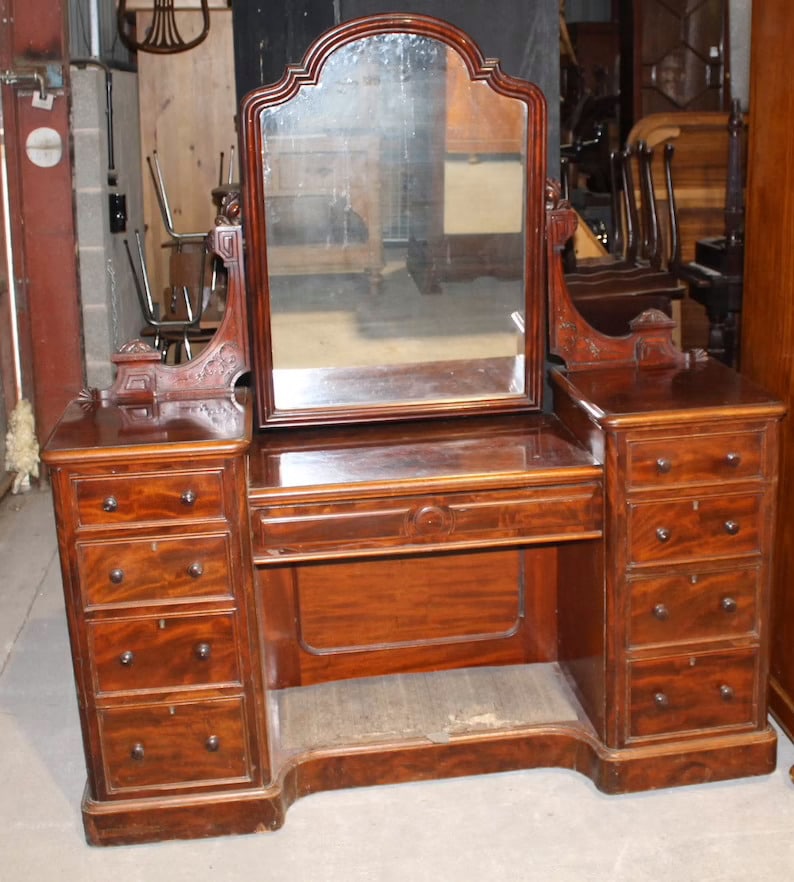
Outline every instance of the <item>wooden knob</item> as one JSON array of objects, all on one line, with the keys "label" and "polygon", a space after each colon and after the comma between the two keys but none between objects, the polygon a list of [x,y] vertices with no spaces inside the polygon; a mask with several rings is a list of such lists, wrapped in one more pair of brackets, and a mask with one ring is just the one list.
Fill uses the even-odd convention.
[{"label": "wooden knob", "polygon": [[659,542],[664,543],[668,542],[671,537],[671,532],[668,528],[660,527],[656,529],[656,535]]},{"label": "wooden knob", "polygon": [[737,608],[737,603],[735,599],[726,595],[721,601],[720,605],[723,611],[727,613],[732,613],[736,612]]},{"label": "wooden knob", "polygon": [[665,693],[661,692],[656,692],[654,695],[654,702],[656,707],[660,709],[668,708],[669,704],[669,700],[668,697]]},{"label": "wooden knob", "polygon": [[738,534],[740,530],[740,526],[739,523],[733,520],[729,520],[724,523],[724,528],[727,534],[734,536]]},{"label": "wooden knob", "polygon": [[181,495],[180,499],[182,503],[186,506],[193,506],[197,500],[197,496],[195,492],[191,489],[186,489]]},{"label": "wooden knob", "polygon": [[196,579],[202,576],[204,572],[203,566],[201,562],[196,561],[196,562],[191,563],[187,569],[188,574],[193,578]]},{"label": "wooden knob", "polygon": [[666,474],[670,472],[672,467],[672,464],[670,460],[664,457],[661,457],[656,460],[656,465],[657,471],[661,474]]},{"label": "wooden knob", "polygon": [[117,511],[118,507],[118,500],[113,496],[108,496],[103,500],[102,507],[105,512],[112,513]]},{"label": "wooden knob", "polygon": [[121,584],[124,579],[124,573],[123,569],[119,568],[115,568],[109,572],[109,579],[111,583],[116,584]]},{"label": "wooden knob", "polygon": [[200,642],[194,649],[194,653],[197,659],[204,661],[209,659],[211,655],[211,644],[204,642]]},{"label": "wooden knob", "polygon": [[730,452],[725,456],[725,461],[727,465],[734,468],[739,466],[741,462],[741,455],[735,452]]},{"label": "wooden knob", "polygon": [[220,747],[220,738],[216,735],[212,735],[207,738],[205,745],[207,752],[217,752]]},{"label": "wooden knob", "polygon": [[130,754],[131,758],[136,761],[143,761],[145,754],[145,749],[143,743],[137,743],[133,745]]},{"label": "wooden knob", "polygon": [[134,654],[131,650],[127,650],[122,653],[119,657],[119,662],[122,666],[127,667],[131,666],[133,663],[135,658]]},{"label": "wooden knob", "polygon": [[720,686],[720,696],[724,701],[728,701],[732,700],[734,696],[734,692],[733,688],[728,685],[724,684]]},{"label": "wooden knob", "polygon": [[659,603],[654,606],[653,611],[653,615],[660,621],[666,621],[669,617],[669,611],[665,604]]}]

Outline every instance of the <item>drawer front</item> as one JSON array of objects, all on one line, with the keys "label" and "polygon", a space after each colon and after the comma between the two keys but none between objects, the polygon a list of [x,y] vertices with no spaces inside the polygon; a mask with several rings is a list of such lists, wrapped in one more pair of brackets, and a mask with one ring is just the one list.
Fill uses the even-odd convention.
[{"label": "drawer front", "polygon": [[242,698],[222,700],[177,704],[156,704],[99,710],[99,719],[104,767],[108,792],[115,792],[132,789],[172,787],[224,782],[245,783],[252,777],[246,744],[244,709]]},{"label": "drawer front", "polygon": [[760,479],[763,475],[765,432],[680,436],[628,442],[628,482],[630,487],[659,487],[690,483]]},{"label": "drawer front", "polygon": [[763,492],[752,494],[725,495],[720,497],[689,498],[676,501],[629,503],[629,550],[631,563],[665,562],[754,553],[759,552],[760,532],[760,518]]},{"label": "drawer front", "polygon": [[123,539],[101,542],[78,542],[77,547],[77,560],[85,607],[110,604],[167,603],[191,598],[232,597],[230,573],[230,538],[228,534],[214,534],[129,540]]},{"label": "drawer front", "polygon": [[630,713],[629,734],[633,738],[690,732],[713,728],[747,726],[754,722],[756,702],[757,658],[753,650],[705,655],[689,655],[670,658],[635,661],[630,666]]},{"label": "drawer front", "polygon": [[168,472],[115,476],[82,477],[74,480],[74,490],[78,515],[78,523],[82,526],[108,526],[138,522],[158,522],[176,520],[190,521],[223,517],[222,469],[205,471],[180,473]]},{"label": "drawer front", "polygon": [[438,497],[410,497],[319,505],[272,506],[253,509],[255,552],[267,554],[285,554],[340,549],[371,548],[381,546],[413,546],[437,543],[448,544],[498,540],[519,542],[533,539],[597,534],[602,528],[601,488],[596,483],[571,486]]},{"label": "drawer front", "polygon": [[207,685],[240,684],[240,679],[233,613],[201,616],[152,618],[129,621],[101,621],[89,623],[88,629],[95,679],[95,688],[98,694],[126,691],[175,688]]},{"label": "drawer front", "polygon": [[629,646],[634,647],[755,634],[757,630],[757,603],[760,573],[756,567],[727,572],[711,573],[680,573],[664,577],[635,580],[629,583],[630,593]]}]

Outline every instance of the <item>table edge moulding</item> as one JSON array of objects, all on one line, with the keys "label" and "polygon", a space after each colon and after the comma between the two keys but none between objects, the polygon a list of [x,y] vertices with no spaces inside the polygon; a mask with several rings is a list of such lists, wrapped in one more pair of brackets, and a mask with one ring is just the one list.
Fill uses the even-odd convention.
[{"label": "table edge moulding", "polygon": [[[98,846],[276,830],[294,799],[321,790],[552,766],[580,771],[605,793],[615,794],[771,773],[776,761],[776,734],[767,721],[770,568],[774,531],[780,402],[704,353],[676,350],[668,317],[652,311],[636,318],[628,335],[612,339],[591,329],[570,303],[560,251],[575,228],[574,214],[546,175],[545,102],[536,87],[507,76],[456,27],[426,16],[390,14],[347,22],[326,33],[280,83],[255,92],[242,105],[244,188],[227,200],[209,242],[228,272],[226,311],[212,342],[193,361],[170,367],[138,340],[115,355],[116,378],[110,390],[88,390],[68,407],[42,454],[51,474],[62,574],[88,778],[82,808],[87,840]],[[273,331],[278,270],[268,271],[267,166],[262,154],[269,111],[316,97],[315,85],[355,46],[387,51],[391,40],[431,65],[463,65],[478,99],[517,101],[503,117],[527,122],[472,164],[515,162],[514,147],[524,164],[523,256],[499,233],[477,239],[485,254],[482,278],[470,260],[438,270],[439,291],[411,290],[418,298],[446,297],[445,285],[485,284],[489,299],[523,281],[520,303],[500,317],[518,345],[513,387],[478,395],[472,373],[459,400],[431,394],[446,365],[432,356],[407,371],[432,391],[426,398],[340,402],[331,397],[293,408],[273,405]],[[366,309],[382,306],[383,286],[361,284],[362,266],[349,270]],[[424,174],[436,158],[432,125],[426,131]],[[427,238],[421,253],[438,256],[444,240]],[[380,87],[372,72],[344,83]],[[492,270],[495,254],[510,254],[503,273]],[[343,261],[322,284],[336,291]],[[365,387],[381,374],[357,367]],[[487,152],[487,133],[471,142]]]}]

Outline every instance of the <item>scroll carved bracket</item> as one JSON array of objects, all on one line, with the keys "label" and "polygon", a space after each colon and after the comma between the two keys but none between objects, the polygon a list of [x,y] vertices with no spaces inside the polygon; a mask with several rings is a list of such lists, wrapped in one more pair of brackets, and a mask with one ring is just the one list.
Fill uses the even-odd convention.
[{"label": "scroll carved bracket", "polygon": [[547,251],[549,311],[549,351],[563,360],[569,371],[604,367],[627,366],[646,368],[685,366],[704,357],[703,352],[684,353],[676,346],[672,336],[677,324],[663,312],[653,309],[641,313],[630,324],[630,333],[620,337],[611,337],[598,331],[586,322],[572,302],[565,279],[561,250],[577,228],[577,217],[570,204],[561,198],[559,184],[551,180],[547,184]]}]

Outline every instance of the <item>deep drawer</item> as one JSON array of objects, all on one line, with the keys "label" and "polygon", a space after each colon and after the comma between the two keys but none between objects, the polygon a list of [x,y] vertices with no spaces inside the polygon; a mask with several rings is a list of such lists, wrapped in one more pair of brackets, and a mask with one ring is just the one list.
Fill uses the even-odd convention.
[{"label": "deep drawer", "polygon": [[758,553],[760,545],[760,527],[763,493],[757,493],[690,498],[673,501],[630,503],[628,507],[628,527],[630,563],[648,563],[693,560],[723,556]]},{"label": "deep drawer", "polygon": [[701,482],[721,482],[763,478],[765,433],[759,432],[694,435],[630,441],[628,445],[628,483],[630,487],[658,487]]},{"label": "deep drawer", "polygon": [[108,793],[131,789],[178,787],[226,781],[240,783],[251,780],[251,771],[246,743],[243,699],[234,699],[176,704],[155,704],[107,709],[98,712],[105,775]]},{"label": "deep drawer", "polygon": [[148,523],[176,520],[194,520],[224,517],[222,482],[222,469],[204,471],[144,473],[136,475],[81,477],[73,481],[79,526],[107,526],[137,522]]},{"label": "deep drawer", "polygon": [[77,559],[84,604],[88,607],[113,604],[165,603],[192,598],[231,597],[229,534],[218,534],[180,536],[176,537],[77,543]]},{"label": "deep drawer", "polygon": [[759,571],[756,567],[717,573],[700,573],[695,570],[663,577],[635,580],[629,584],[631,601],[628,643],[630,647],[713,639],[753,634],[757,628],[757,602],[759,587]]},{"label": "deep drawer", "polygon": [[629,735],[634,738],[680,733],[688,733],[715,728],[746,726],[755,722],[757,667],[757,657],[753,649],[705,655],[687,655],[670,658],[636,661],[630,664],[630,689],[631,693]]},{"label": "deep drawer", "polygon": [[601,487],[594,483],[578,485],[476,494],[457,494],[434,497],[409,497],[311,505],[261,506],[252,511],[256,554],[274,555],[401,546],[448,545],[500,541],[522,541],[597,535],[602,527]]},{"label": "deep drawer", "polygon": [[184,617],[169,617],[119,621],[107,620],[89,623],[88,632],[97,693],[174,688],[218,684],[239,684],[240,680],[233,612],[219,614]]}]

